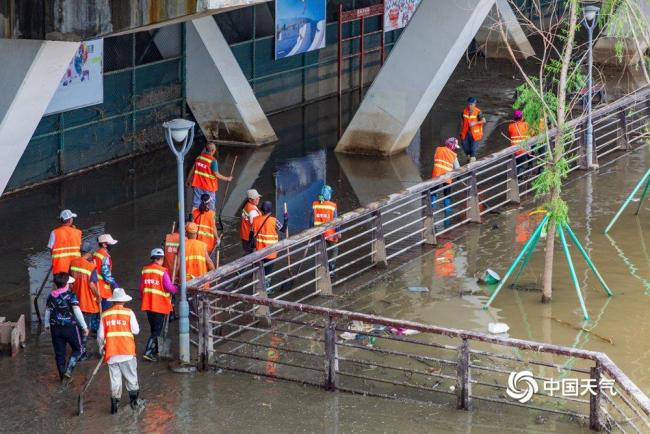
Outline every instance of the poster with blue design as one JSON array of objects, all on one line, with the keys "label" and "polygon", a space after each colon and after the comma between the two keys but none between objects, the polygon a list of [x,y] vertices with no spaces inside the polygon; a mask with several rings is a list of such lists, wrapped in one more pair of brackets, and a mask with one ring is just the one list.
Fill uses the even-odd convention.
[{"label": "poster with blue design", "polygon": [[326,0],[276,0],[275,5],[276,9],[275,34],[275,58],[280,59],[307,52],[324,48],[326,43]]}]

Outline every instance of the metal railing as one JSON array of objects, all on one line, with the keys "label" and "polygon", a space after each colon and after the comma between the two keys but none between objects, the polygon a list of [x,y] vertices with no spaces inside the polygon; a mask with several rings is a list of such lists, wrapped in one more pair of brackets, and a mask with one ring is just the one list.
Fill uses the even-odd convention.
[{"label": "metal railing", "polygon": [[[193,349],[198,349],[205,333],[207,324],[218,323],[220,328],[235,327],[228,339],[240,339],[242,345],[255,345],[239,334],[256,324],[260,315],[271,318],[275,322],[279,318],[265,308],[268,297],[273,297],[273,302],[288,301],[300,303],[318,296],[331,296],[334,290],[354,285],[357,281],[367,283],[367,272],[373,269],[397,266],[421,251],[420,246],[436,244],[440,236],[468,223],[480,223],[485,214],[511,204],[517,204],[533,190],[532,183],[540,174],[550,146],[539,145],[534,137],[528,144],[535,150],[531,159],[522,159],[514,155],[515,148],[510,147],[447,174],[419,184],[362,208],[344,214],[332,222],[305,231],[265,249],[240,258],[187,283],[195,299],[191,314],[192,339]],[[645,88],[594,111],[594,158],[602,158],[614,152],[630,150],[649,139],[648,122],[650,116],[650,88]],[[585,119],[581,117],[568,123],[575,135],[564,145],[570,172],[585,168],[583,140]],[[244,310],[244,299],[231,304],[225,293],[232,297],[254,295],[260,300],[257,305]],[[198,295],[212,299],[207,320],[199,310]],[[330,243],[323,234],[334,227],[341,238],[338,243]],[[272,253],[278,255],[273,260],[264,259]],[[552,138],[557,133],[552,129],[547,135]],[[549,345],[535,344],[548,349]],[[215,342],[226,343],[224,339]]]},{"label": "metal railing", "polygon": [[[474,400],[513,405],[587,421],[593,430],[650,433],[650,400],[604,353],[510,338],[334,309],[215,290],[197,294],[193,300],[198,321],[197,347],[200,364],[204,369],[209,366],[314,385],[328,389],[392,398],[404,398],[424,401],[443,402],[453,395],[458,409],[470,410]],[[504,397],[510,376],[520,371],[529,371],[528,379],[515,385],[519,390],[537,384],[537,392],[524,402]],[[574,394],[567,387],[575,383]]]}]

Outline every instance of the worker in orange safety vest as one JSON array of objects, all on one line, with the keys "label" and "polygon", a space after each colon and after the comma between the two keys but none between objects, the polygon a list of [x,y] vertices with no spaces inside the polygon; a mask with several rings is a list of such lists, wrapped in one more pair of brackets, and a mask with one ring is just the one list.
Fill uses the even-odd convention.
[{"label": "worker in orange safety vest", "polygon": [[475,97],[470,97],[468,100],[468,104],[463,111],[461,122],[460,136],[463,150],[467,157],[470,163],[476,160],[476,154],[483,138],[483,129],[486,122],[481,111],[477,106],[477,101]]},{"label": "worker in orange safety vest", "polygon": [[231,181],[232,177],[220,174],[216,157],[217,148],[215,143],[208,142],[203,151],[196,159],[186,181],[186,187],[193,187],[193,208],[198,208],[201,203],[201,194],[208,194],[211,198],[210,206],[212,210],[216,210],[216,193],[218,190],[218,180]]},{"label": "worker in orange safety vest", "polygon": [[[186,225],[186,231],[187,237],[185,245],[186,281],[199,277],[215,268],[214,264],[210,256],[205,243],[197,239],[198,235],[198,225],[193,222],[188,222]],[[177,275],[180,268],[180,261],[177,261]]]},{"label": "worker in orange safety vest", "polygon": [[[457,151],[459,148],[458,140],[454,137],[450,137],[445,142],[445,146],[440,146],[436,148],[434,156],[434,163],[432,171],[432,178],[435,178],[460,167],[457,156]],[[447,217],[452,213],[451,202],[451,186],[446,186],[442,189],[443,197],[444,216]],[[437,192],[432,195],[433,208],[436,208]],[[449,219],[444,219],[444,226],[450,225]],[[446,184],[452,184],[451,178],[446,181]]]},{"label": "worker in orange safety vest", "polygon": [[[333,189],[328,185],[324,185],[317,200],[312,203],[312,226],[319,226],[330,222],[338,217],[337,204],[331,200],[333,192]],[[329,266],[329,271],[334,273],[336,262],[336,258],[338,255],[338,249],[337,245],[342,236],[338,233],[338,228],[328,228],[323,234],[328,246]]]},{"label": "worker in orange safety vest", "polygon": [[212,254],[220,241],[215,223],[216,219],[215,211],[210,209],[210,205],[211,199],[209,195],[205,193],[201,195],[201,203],[198,208],[194,208],[192,211],[192,221],[198,225],[198,232],[197,239],[204,242],[206,245],[209,253]]},{"label": "worker in orange safety vest", "polygon": [[67,209],[61,212],[59,217],[61,224],[51,232],[48,243],[52,258],[52,274],[56,274],[64,272],[68,273],[72,259],[81,256],[80,251],[82,236],[82,231],[76,228],[73,224],[74,219],[78,215]]},{"label": "worker in orange safety vest", "polygon": [[139,325],[133,311],[123,305],[133,298],[126,294],[123,288],[116,287],[108,300],[113,305],[108,309],[102,312],[98,336],[98,341],[103,349],[103,361],[108,364],[111,392],[111,414],[117,413],[122,391],[122,377],[124,377],[130,400],[130,407],[135,410],[143,406],[143,401],[139,399],[139,387],[137,371],[136,347],[134,335],[140,333]]},{"label": "worker in orange safety vest", "polygon": [[151,263],[147,265],[142,269],[140,282],[141,310],[146,312],[151,332],[147,342],[143,358],[149,361],[156,362],[159,350],[158,345],[158,339],[163,329],[166,316],[172,312],[172,296],[177,293],[177,287],[173,284],[167,268],[163,267],[164,255],[164,251],[160,248],[155,248],[150,252]]},{"label": "worker in orange safety vest", "polygon": [[255,249],[255,243],[252,225],[254,218],[262,214],[261,213],[258,207],[261,197],[257,190],[253,189],[249,189],[247,192],[247,200],[242,209],[240,224],[240,237],[242,241],[242,247],[245,254],[251,254]]},{"label": "worker in orange safety vest", "polygon": [[102,301],[101,300],[102,310],[108,309],[109,305],[107,299],[112,295],[112,289],[119,286],[114,277],[113,278],[112,260],[110,252],[114,246],[118,241],[113,238],[110,234],[101,234],[98,238],[99,249],[96,250],[93,257],[96,266],[98,281],[98,287]]},{"label": "worker in orange safety vest", "polygon": [[[93,245],[88,241],[83,241],[81,248],[81,257],[73,259],[70,265],[70,275],[75,279],[71,288],[79,301],[79,307],[86,323],[90,331],[96,333],[98,329],[99,325],[100,302],[101,298],[99,293],[96,267],[93,258]],[[87,346],[88,335],[82,335],[82,353],[79,362],[88,359]]]},{"label": "worker in orange safety vest", "polygon": [[[262,250],[275,244],[279,241],[279,232],[285,232],[288,228],[288,213],[284,213],[283,223],[281,225],[276,218],[272,216],[272,203],[269,201],[264,201],[260,209],[263,214],[258,216],[253,220],[253,227],[254,237],[256,244],[255,251]],[[269,262],[277,257],[277,252],[273,252],[263,259],[265,275],[269,275],[272,271],[274,264]],[[271,282],[270,278],[266,277],[264,284],[268,293],[273,292],[269,290]]]},{"label": "worker in orange safety vest", "polygon": [[165,236],[163,243],[163,247],[165,255],[164,258],[163,266],[169,270],[174,270],[175,266],[175,263],[180,245],[180,236],[177,229],[177,223],[174,223],[173,227],[173,231]]},{"label": "worker in orange safety vest", "polygon": [[529,125],[523,118],[523,113],[519,110],[515,110],[513,116],[513,121],[508,126],[508,133],[510,140],[510,146],[517,148],[515,151],[517,170],[518,174],[527,168],[529,160],[529,152],[527,148],[527,143],[529,139]]}]

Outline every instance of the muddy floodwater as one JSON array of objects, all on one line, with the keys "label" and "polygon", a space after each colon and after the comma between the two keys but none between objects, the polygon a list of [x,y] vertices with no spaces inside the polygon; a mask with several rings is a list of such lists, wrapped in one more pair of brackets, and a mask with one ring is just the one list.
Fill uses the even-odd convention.
[{"label": "muddy floodwater", "polygon": [[[531,201],[487,217],[482,225],[467,225],[444,241],[452,244],[453,257],[442,274],[436,266],[436,249],[423,248],[420,256],[388,275],[367,274],[375,282],[337,301],[338,306],[386,316],[485,332],[489,322],[502,321],[510,326],[509,336],[604,352],[645,392],[650,394],[650,256],[650,201],[645,202],[637,219],[630,208],[607,237],[601,232],[619,205],[650,164],[650,153],[646,147],[602,166],[596,173],[576,173],[564,191],[570,206],[571,225],[616,295],[608,299],[576,253],[574,258],[591,320],[584,323],[562,254],[557,250],[552,304],[539,303],[543,254],[541,243],[519,282],[520,290],[504,289],[487,312],[481,308],[487,297],[474,276],[489,267],[502,275],[535,226],[528,213],[537,206]],[[520,408],[482,403],[472,412],[456,411],[451,400],[423,403],[328,392],[312,387],[226,372],[180,375],[169,372],[166,363],[148,364],[138,361],[142,397],[149,402],[139,415],[124,408],[117,417],[109,415],[108,375],[104,367],[89,392],[84,417],[76,417],[76,396],[95,365],[95,359],[80,364],[71,387],[60,388],[49,337],[35,323],[28,333],[27,347],[14,358],[0,356],[0,432],[327,432],[466,432],[487,433],[532,432],[587,432],[587,428],[566,418],[552,418]],[[277,206],[292,198],[307,204],[319,179],[333,186],[340,211],[348,211],[429,178],[434,146],[457,132],[459,115],[468,94],[476,95],[488,119],[488,142],[481,152],[482,156],[507,146],[502,136],[511,108],[516,71],[507,63],[491,62],[457,70],[408,152],[387,161],[334,155],[337,125],[335,101],[326,101],[273,116],[271,120],[281,139],[278,144],[252,151],[224,149],[219,158],[222,173],[228,173],[237,155],[236,179],[224,204],[225,245],[223,261],[231,261],[241,255],[237,233],[237,216],[247,188],[256,188]],[[31,318],[30,290],[39,289],[49,267],[49,255],[45,247],[59,211],[67,207],[79,214],[78,225],[90,239],[105,230],[120,241],[114,250],[114,272],[119,283],[136,297],[131,307],[139,310],[138,277],[151,249],[158,246],[176,214],[175,165],[168,151],[163,150],[136,159],[0,199],[0,271],[3,278],[0,294],[0,315],[12,321],[22,313]],[[293,233],[307,227],[306,211],[290,202]],[[611,83],[611,98],[626,92],[629,84],[617,79]],[[141,350],[148,334],[146,319],[138,313],[142,332],[137,344]],[[408,286],[428,287],[428,293],[410,293]],[[218,193],[220,206],[225,187]]]}]

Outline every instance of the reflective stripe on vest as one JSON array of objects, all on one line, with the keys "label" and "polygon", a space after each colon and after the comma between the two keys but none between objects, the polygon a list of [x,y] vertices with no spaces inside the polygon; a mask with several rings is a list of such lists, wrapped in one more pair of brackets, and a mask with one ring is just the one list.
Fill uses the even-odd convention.
[{"label": "reflective stripe on vest", "polygon": [[142,269],[140,285],[142,289],[142,297],[141,310],[164,314],[170,313],[172,309],[171,300],[171,294],[164,289],[164,275],[168,270],[155,262],[146,266]]},{"label": "reflective stripe on vest", "polygon": [[208,154],[201,153],[195,161],[192,182],[192,187],[200,188],[201,189],[212,192],[217,191],[218,187],[218,180],[211,167],[212,163],[215,159],[214,157]]},{"label": "reflective stripe on vest", "polygon": [[135,356],[135,342],[134,337],[131,331],[131,320],[132,310],[121,307],[112,307],[101,314],[101,319],[105,337],[104,356],[104,361],[108,362],[111,357],[119,355],[131,356]]},{"label": "reflective stripe on vest", "polygon": [[[255,249],[260,250],[273,245],[279,241],[279,236],[277,232],[277,222],[276,218],[268,215],[260,215],[255,217],[253,224],[253,229],[254,231],[256,244]],[[275,259],[277,256],[277,252],[273,252],[265,258],[270,259]]]},{"label": "reflective stripe on vest", "polygon": [[53,273],[68,272],[72,258],[81,257],[80,249],[81,241],[81,231],[72,226],[63,225],[53,229],[54,239],[54,244],[52,247],[51,252]]},{"label": "reflective stripe on vest", "polygon": [[73,259],[70,265],[70,275],[76,279],[71,286],[71,290],[76,294],[79,301],[79,307],[82,312],[90,314],[99,313],[99,304],[95,297],[95,293],[92,291],[90,279],[95,268],[95,264],[93,262],[81,257]]},{"label": "reflective stripe on vest", "polygon": [[101,298],[106,299],[112,297],[112,290],[109,283],[105,281],[105,280],[102,274],[102,264],[105,259],[109,260],[108,261],[109,269],[112,273],[112,262],[110,256],[105,248],[101,248],[93,254],[97,274],[98,282],[98,287],[100,294]]},{"label": "reflective stripe on vest", "polygon": [[242,207],[240,226],[240,239],[247,241],[250,239],[250,234],[252,227],[250,221],[250,213],[253,211],[257,211],[258,215],[260,214],[259,210],[256,205],[248,201],[247,201],[243,208]]},{"label": "reflective stripe on vest", "polygon": [[478,121],[478,118],[481,111],[476,106],[470,114],[468,107],[465,107],[463,114],[463,123],[460,134],[461,139],[465,139],[469,130],[472,136],[475,141],[481,140],[483,136],[483,124],[478,124],[470,128],[470,122],[474,122]]},{"label": "reflective stripe on vest", "polygon": [[88,276],[91,276],[92,272],[93,271],[82,268],[74,266],[70,266],[70,271],[78,272],[84,274]]}]

